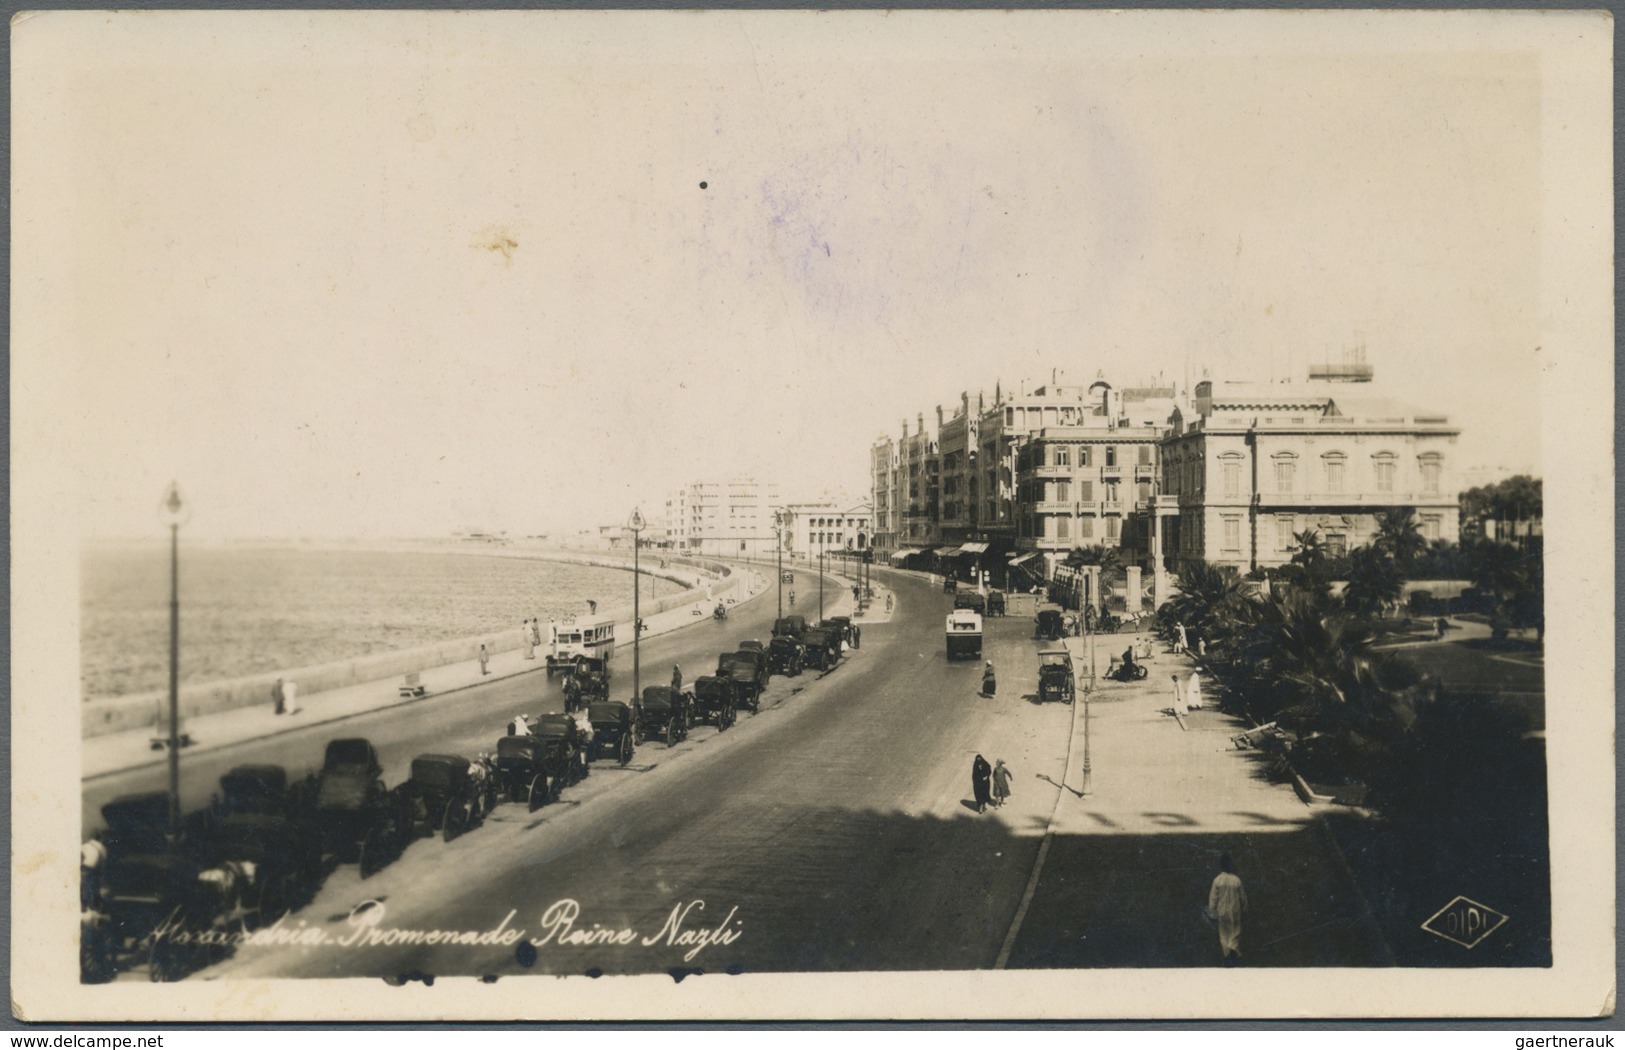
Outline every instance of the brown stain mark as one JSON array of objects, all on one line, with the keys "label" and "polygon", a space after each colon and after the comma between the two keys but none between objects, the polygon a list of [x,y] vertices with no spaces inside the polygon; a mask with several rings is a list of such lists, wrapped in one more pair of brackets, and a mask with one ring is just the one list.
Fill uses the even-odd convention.
[{"label": "brown stain mark", "polygon": [[476,248],[502,255],[505,266],[511,266],[514,251],[519,247],[519,243],[508,230],[500,228],[495,228],[480,235],[474,244]]}]

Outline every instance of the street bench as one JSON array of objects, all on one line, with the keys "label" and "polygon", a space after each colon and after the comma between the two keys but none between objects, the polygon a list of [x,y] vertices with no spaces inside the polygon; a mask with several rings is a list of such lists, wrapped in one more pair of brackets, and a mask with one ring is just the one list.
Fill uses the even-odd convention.
[{"label": "street bench", "polygon": [[426,686],[422,684],[419,672],[412,672],[405,675],[404,681],[399,687],[399,695],[403,698],[420,698],[426,696],[427,692]]}]

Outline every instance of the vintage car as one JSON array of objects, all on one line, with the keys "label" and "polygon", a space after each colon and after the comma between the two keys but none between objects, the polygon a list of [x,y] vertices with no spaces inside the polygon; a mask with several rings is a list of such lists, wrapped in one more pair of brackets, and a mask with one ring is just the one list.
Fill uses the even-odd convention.
[{"label": "vintage car", "polygon": [[648,739],[658,737],[664,740],[669,749],[685,738],[692,720],[693,696],[674,690],[668,686],[650,686],[643,689],[639,705],[641,709],[643,730]]},{"label": "vintage car", "polygon": [[424,754],[414,758],[406,788],[412,809],[412,825],[414,837],[427,837],[439,831],[448,843],[482,819],[495,803],[496,781],[479,782],[471,773],[469,760],[460,756],[445,754]]},{"label": "vintage car", "polygon": [[249,922],[260,924],[276,920],[314,889],[323,876],[321,838],[282,766],[254,764],[235,767],[219,779],[221,791],[211,801],[197,845],[200,863],[209,869],[231,864],[249,876],[239,890],[239,906],[245,910]]},{"label": "vintage car", "polygon": [[496,780],[509,802],[525,802],[532,812],[545,803],[548,795],[548,778],[545,768],[546,749],[541,741],[527,734],[500,738],[497,743]]},{"label": "vintage car", "polygon": [[805,647],[793,637],[788,635],[781,635],[773,638],[769,646],[768,652],[771,672],[785,676],[800,676],[805,665]]},{"label": "vintage car", "polygon": [[1035,617],[1035,638],[1055,641],[1061,639],[1066,634],[1065,613],[1061,606],[1051,603],[1046,603],[1037,609]]},{"label": "vintage car", "polygon": [[955,609],[947,615],[945,625],[946,657],[950,661],[963,658],[976,659],[982,655],[983,623],[981,615],[970,609]]},{"label": "vintage car", "polygon": [[748,706],[753,714],[759,711],[761,698],[768,685],[769,671],[763,654],[747,650],[720,654],[715,675],[733,680],[736,687],[736,698],[739,706]]},{"label": "vintage car", "polygon": [[839,663],[841,650],[841,638],[838,630],[823,627],[809,628],[805,633],[802,640],[805,650],[805,665],[826,672],[832,669]]},{"label": "vintage car", "polygon": [[945,575],[943,581],[943,588],[944,592],[953,593],[957,591],[957,579],[950,575]]},{"label": "vintage car", "polygon": [[798,615],[776,618],[773,628],[774,637],[788,636],[799,640],[806,630],[808,626],[806,619]]},{"label": "vintage car", "polygon": [[736,688],[731,680],[713,676],[702,676],[693,683],[694,724],[708,724],[716,726],[721,731],[725,731],[735,723],[737,716]]},{"label": "vintage car", "polygon": [[343,738],[327,743],[315,798],[315,817],[320,828],[324,854],[334,856],[341,862],[356,861],[363,879],[380,869],[402,850],[410,832],[410,818],[403,795],[387,791],[381,778],[381,766],[371,742],[361,738]]},{"label": "vintage car", "polygon": [[829,617],[822,621],[820,626],[838,631],[842,640],[846,642],[854,649],[860,647],[860,633],[850,617],[842,615]]},{"label": "vintage car", "polygon": [[786,585],[794,585],[795,581],[795,575],[793,571],[787,570],[782,570],[780,574],[780,582]]},{"label": "vintage car", "polygon": [[953,609],[969,609],[982,616],[986,616],[986,601],[983,595],[973,590],[966,590],[955,593]]},{"label": "vintage car", "polygon": [[765,653],[767,648],[759,639],[747,639],[739,642],[736,648],[739,651],[753,651]]},{"label": "vintage car", "polygon": [[587,712],[593,728],[593,736],[588,745],[589,758],[613,758],[622,766],[628,765],[633,757],[636,745],[641,742],[641,722],[633,705],[618,701],[603,701],[589,705]]},{"label": "vintage car", "polygon": [[986,610],[984,615],[990,617],[1004,617],[1006,613],[1006,598],[1003,592],[995,589],[989,591],[986,597]]},{"label": "vintage car", "polygon": [[1070,652],[1064,648],[1039,651],[1038,681],[1040,702],[1059,700],[1065,703],[1072,703],[1075,695],[1075,674]]},{"label": "vintage car", "polygon": [[615,616],[595,616],[578,620],[572,616],[561,623],[551,625],[546,658],[546,672],[550,679],[554,674],[579,670],[582,660],[600,660],[606,667],[612,661],[615,650]]}]

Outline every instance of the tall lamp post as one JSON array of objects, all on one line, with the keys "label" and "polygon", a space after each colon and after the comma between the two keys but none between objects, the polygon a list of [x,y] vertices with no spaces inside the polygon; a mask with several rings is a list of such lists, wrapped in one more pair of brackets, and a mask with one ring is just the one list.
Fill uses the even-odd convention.
[{"label": "tall lamp post", "polygon": [[774,512],[776,546],[777,550],[777,567],[778,619],[783,619],[783,573],[782,566],[784,513],[781,509]]},{"label": "tall lamp post", "polygon": [[1093,592],[1093,579],[1086,574],[1084,578],[1085,598],[1080,615],[1082,616],[1089,649],[1089,682],[1084,694],[1084,748],[1082,778],[1082,792],[1086,794],[1092,790],[1092,774],[1090,736],[1092,694],[1096,685],[1094,657],[1094,637],[1090,622],[1089,610],[1092,606]]},{"label": "tall lamp post", "polygon": [[634,647],[633,651],[634,671],[634,702],[641,696],[640,681],[640,645],[642,629],[639,598],[641,592],[639,561],[640,533],[646,526],[639,510],[634,508],[626,528],[633,534],[634,548]]},{"label": "tall lamp post", "polygon": [[819,623],[823,622],[824,598],[824,578],[825,550],[823,534],[820,533],[818,580],[819,580]]},{"label": "tall lamp post", "polygon": [[169,824],[171,833],[178,834],[181,826],[179,771],[179,753],[181,745],[178,696],[179,616],[178,581],[178,530],[190,517],[190,508],[182,502],[177,483],[171,482],[160,505],[160,518],[171,530],[170,588],[170,616],[168,719]]}]

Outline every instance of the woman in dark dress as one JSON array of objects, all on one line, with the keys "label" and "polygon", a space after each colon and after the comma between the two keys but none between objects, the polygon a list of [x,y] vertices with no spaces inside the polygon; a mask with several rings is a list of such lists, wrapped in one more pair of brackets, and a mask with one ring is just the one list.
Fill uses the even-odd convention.
[{"label": "woman in dark dress", "polygon": [[996,693],[996,677],[993,664],[989,661],[985,663],[981,687],[981,695],[985,697],[993,697]]},{"label": "woman in dark dress", "polygon": [[982,755],[977,754],[974,761],[972,770],[973,796],[979,813],[984,812],[991,800],[990,787],[992,768]]}]

